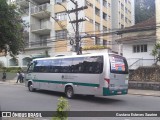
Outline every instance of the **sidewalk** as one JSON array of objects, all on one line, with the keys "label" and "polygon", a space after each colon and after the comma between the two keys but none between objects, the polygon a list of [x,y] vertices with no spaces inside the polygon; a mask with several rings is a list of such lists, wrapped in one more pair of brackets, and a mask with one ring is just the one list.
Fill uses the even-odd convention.
[{"label": "sidewalk", "polygon": [[[149,96],[151,96],[160,97],[160,91],[149,90],[145,90],[133,89],[129,89],[128,92],[128,94],[135,95]],[[24,83],[16,83],[17,80],[6,80],[5,82],[1,81],[0,80],[0,84],[5,84],[16,85],[20,85],[24,86]]]},{"label": "sidewalk", "polygon": [[16,83],[17,80],[7,80],[5,81],[0,81],[0,84],[4,84],[17,85],[23,85],[21,86],[25,85],[24,81],[23,83],[18,83],[20,82]]},{"label": "sidewalk", "polygon": [[129,89],[128,94],[135,95],[140,95],[147,96],[151,96],[160,97],[160,91],[149,90],[145,90],[133,89]]}]

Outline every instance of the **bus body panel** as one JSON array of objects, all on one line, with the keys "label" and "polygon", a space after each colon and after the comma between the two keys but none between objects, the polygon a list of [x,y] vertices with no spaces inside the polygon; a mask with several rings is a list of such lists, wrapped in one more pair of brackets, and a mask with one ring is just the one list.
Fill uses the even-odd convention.
[{"label": "bus body panel", "polygon": [[[121,74],[111,73],[110,67],[110,57],[108,53],[105,54],[87,55],[74,56],[68,57],[48,58],[36,59],[32,61],[32,63],[39,60],[53,60],[69,58],[77,58],[82,56],[84,57],[88,56],[89,57],[99,56],[103,56],[103,69],[102,73],[93,73],[95,74],[89,73],[50,73],[44,72],[46,73],[32,72],[27,74],[26,76],[26,80],[31,80],[33,83],[33,87],[37,89],[50,90],[52,91],[65,92],[65,88],[67,85],[71,85],[73,87],[74,93],[75,94],[94,95],[99,96],[116,95],[123,94],[127,94],[128,87],[128,83],[126,83],[126,74]],[[107,83],[105,79],[109,79],[109,83]],[[94,68],[95,70],[99,68]],[[27,81],[26,84],[28,84]]]}]

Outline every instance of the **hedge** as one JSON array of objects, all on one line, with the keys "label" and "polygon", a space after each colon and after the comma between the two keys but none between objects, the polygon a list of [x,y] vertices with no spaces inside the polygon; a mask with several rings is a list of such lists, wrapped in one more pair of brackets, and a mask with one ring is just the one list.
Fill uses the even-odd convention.
[{"label": "hedge", "polygon": [[17,73],[17,71],[22,71],[23,70],[25,72],[27,68],[15,67],[1,67],[0,70],[0,72],[7,71],[5,72]]}]

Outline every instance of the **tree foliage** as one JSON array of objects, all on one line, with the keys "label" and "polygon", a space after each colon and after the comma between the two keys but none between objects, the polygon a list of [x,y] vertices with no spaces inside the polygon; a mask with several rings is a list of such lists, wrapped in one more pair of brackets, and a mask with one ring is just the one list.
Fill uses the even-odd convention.
[{"label": "tree foliage", "polygon": [[0,52],[5,51],[3,52],[7,53],[7,51],[12,55],[16,55],[21,51],[23,50],[23,22],[16,6],[12,4],[10,5],[7,4],[6,0],[0,0]]},{"label": "tree foliage", "polygon": [[160,43],[159,43],[155,44],[155,45],[154,49],[153,49],[151,54],[155,57],[156,61],[155,63],[157,66],[157,62],[160,61]]},{"label": "tree foliage", "polygon": [[135,0],[135,23],[138,23],[146,20],[155,15],[155,0]]}]

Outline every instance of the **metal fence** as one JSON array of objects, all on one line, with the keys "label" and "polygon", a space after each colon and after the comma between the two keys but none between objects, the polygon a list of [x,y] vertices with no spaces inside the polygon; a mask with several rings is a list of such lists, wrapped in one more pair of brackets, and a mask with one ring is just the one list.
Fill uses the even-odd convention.
[{"label": "metal fence", "polygon": [[132,70],[139,68],[137,67],[147,66],[151,66],[155,63],[155,59],[150,59],[136,58],[129,58],[131,59],[127,59],[128,64],[129,68],[130,69],[134,69]]}]

